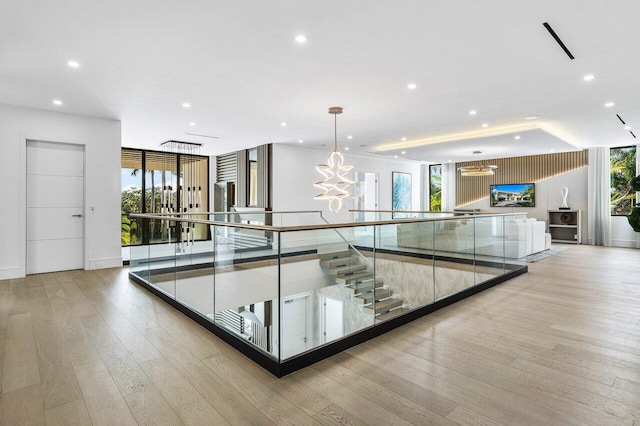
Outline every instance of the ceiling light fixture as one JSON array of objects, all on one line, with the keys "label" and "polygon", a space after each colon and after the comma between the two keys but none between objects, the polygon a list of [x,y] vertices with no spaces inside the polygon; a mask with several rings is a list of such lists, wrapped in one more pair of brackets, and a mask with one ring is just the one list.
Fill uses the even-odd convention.
[{"label": "ceiling light fixture", "polygon": [[585,75],[583,78],[584,81],[591,81],[595,79],[593,78],[595,78],[593,74],[587,74],[589,75]]},{"label": "ceiling light fixture", "polygon": [[460,171],[462,176],[484,176],[495,175],[495,170],[499,167],[495,165],[490,165],[485,162],[485,164],[472,165],[459,167],[457,170]]},{"label": "ceiling light fixture", "polygon": [[302,35],[297,35],[294,39],[296,43],[301,44],[302,44],[306,43],[307,39],[307,37],[306,36],[301,34]]},{"label": "ceiling light fixture", "polygon": [[407,86],[408,89],[413,90],[417,88],[417,85],[414,83],[409,83]]},{"label": "ceiling light fixture", "polygon": [[555,149],[550,149],[551,154],[552,153],[555,152]]},{"label": "ceiling light fixture", "polygon": [[447,161],[450,163],[453,161],[450,159]]},{"label": "ceiling light fixture", "polygon": [[305,141],[301,139],[297,141],[299,142],[297,143],[302,143]]},{"label": "ceiling light fixture", "polygon": [[286,127],[287,125],[287,123],[285,122],[281,122],[281,124],[279,124],[283,127]]},{"label": "ceiling light fixture", "polygon": [[187,102],[183,102],[185,103],[182,103],[182,107],[186,108],[190,108],[191,106],[191,104]]},{"label": "ceiling light fixture", "polygon": [[473,110],[469,111],[469,114],[472,115],[472,116],[477,114],[477,111],[476,110]]},{"label": "ceiling light fixture", "polygon": [[61,100],[55,99],[52,101],[54,105],[59,106],[60,106],[64,103]]},{"label": "ceiling light fixture", "polygon": [[340,107],[331,107],[328,112],[334,115],[334,151],[329,155],[327,164],[320,164],[316,166],[316,170],[323,175],[324,179],[318,182],[314,183],[314,186],[324,191],[320,194],[313,197],[318,200],[327,200],[329,203],[329,209],[333,212],[341,211],[343,199],[354,197],[350,194],[349,187],[354,184],[353,180],[349,179],[346,175],[352,171],[353,167],[344,165],[344,158],[338,150],[337,143],[337,115],[342,113],[343,109]]},{"label": "ceiling light fixture", "polygon": [[517,134],[514,138],[515,140],[519,140],[521,137],[518,135]]},{"label": "ceiling light fixture", "polygon": [[70,60],[69,62],[68,60],[68,66],[72,68],[79,68],[80,66],[79,62],[74,60]]},{"label": "ceiling light fixture", "polygon": [[406,154],[406,151],[402,151],[401,154],[404,155]]},{"label": "ceiling light fixture", "polygon": [[394,155],[394,158],[398,158],[398,155]]},{"label": "ceiling light fixture", "polygon": [[196,123],[194,122],[190,122],[189,125],[192,126],[196,126]]},{"label": "ceiling light fixture", "polygon": [[403,141],[406,141],[407,139],[408,138],[404,137],[400,139]]},{"label": "ceiling light fixture", "polygon": [[487,123],[483,123],[481,127],[486,128],[490,125]]},{"label": "ceiling light fixture", "polygon": [[348,135],[347,138],[347,139],[351,139],[354,137],[352,135]]},{"label": "ceiling light fixture", "polygon": [[525,117],[525,120],[535,120],[539,118],[538,116],[534,115],[530,116]]},{"label": "ceiling light fixture", "polygon": [[345,151],[348,151],[349,149],[349,147],[345,147]]},{"label": "ceiling light fixture", "polygon": [[615,106],[615,103],[613,102],[606,102],[604,106],[608,108]]}]

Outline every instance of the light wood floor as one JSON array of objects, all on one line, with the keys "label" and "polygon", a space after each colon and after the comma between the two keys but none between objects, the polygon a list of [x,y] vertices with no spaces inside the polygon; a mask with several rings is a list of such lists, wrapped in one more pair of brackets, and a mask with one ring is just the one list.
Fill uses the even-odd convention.
[{"label": "light wood floor", "polygon": [[127,269],[80,271],[39,275],[17,280],[0,281],[0,425],[46,424],[53,425],[86,424],[256,424],[331,424],[568,425],[640,425],[640,250],[579,246],[529,266],[530,272],[285,378],[277,379],[206,331],[127,279]]}]

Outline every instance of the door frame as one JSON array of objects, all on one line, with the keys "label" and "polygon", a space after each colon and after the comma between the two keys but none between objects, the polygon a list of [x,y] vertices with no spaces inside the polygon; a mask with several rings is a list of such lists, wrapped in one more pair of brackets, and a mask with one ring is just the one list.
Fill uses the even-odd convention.
[{"label": "door frame", "polygon": [[27,182],[27,141],[38,141],[43,142],[82,146],[84,154],[83,159],[84,166],[83,175],[83,204],[82,208],[83,232],[83,257],[82,261],[83,269],[88,270],[88,264],[87,223],[86,225],[87,213],[87,162],[89,146],[85,140],[72,140],[53,137],[44,135],[28,134],[26,135],[20,135],[19,154],[19,169],[18,176],[19,204],[18,208],[19,214],[19,231],[18,252],[22,253],[21,262],[22,263],[19,267],[22,276],[26,278],[27,256],[27,209],[26,205],[27,193],[26,180]]}]

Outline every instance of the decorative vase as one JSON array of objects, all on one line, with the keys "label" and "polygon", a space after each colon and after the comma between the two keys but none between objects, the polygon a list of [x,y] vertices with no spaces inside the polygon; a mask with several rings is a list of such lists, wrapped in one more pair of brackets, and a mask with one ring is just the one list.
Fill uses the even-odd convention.
[{"label": "decorative vase", "polygon": [[568,192],[569,192],[567,187],[562,187],[561,189],[561,193],[563,200],[562,204],[559,209],[566,210],[570,209],[568,205],[567,204],[567,200]]}]

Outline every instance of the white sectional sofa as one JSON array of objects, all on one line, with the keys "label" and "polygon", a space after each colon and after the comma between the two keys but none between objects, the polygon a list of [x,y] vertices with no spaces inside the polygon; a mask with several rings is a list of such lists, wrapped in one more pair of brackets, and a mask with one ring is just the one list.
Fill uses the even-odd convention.
[{"label": "white sectional sofa", "polygon": [[533,218],[513,219],[505,222],[504,230],[506,238],[505,241],[505,256],[512,258],[520,258],[549,249],[551,244],[550,234],[546,234],[546,223]]}]

